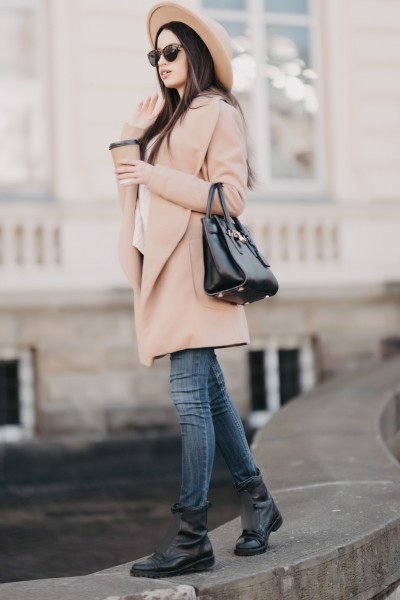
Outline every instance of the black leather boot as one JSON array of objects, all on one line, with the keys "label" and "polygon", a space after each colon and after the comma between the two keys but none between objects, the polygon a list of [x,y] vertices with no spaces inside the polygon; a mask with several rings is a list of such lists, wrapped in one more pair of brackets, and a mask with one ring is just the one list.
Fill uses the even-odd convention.
[{"label": "black leather boot", "polygon": [[260,554],[265,552],[268,544],[268,538],[271,532],[279,529],[283,521],[281,514],[275,504],[273,499],[263,481],[260,475],[238,489],[237,490],[240,502],[241,521],[243,530],[241,535],[238,539],[234,550],[235,554],[241,556],[248,556]]},{"label": "black leather boot", "polygon": [[134,563],[129,571],[132,576],[156,578],[178,575],[194,571],[202,571],[212,566],[215,561],[212,547],[207,534],[207,513],[210,503],[205,506],[197,508],[183,507],[176,503],[172,508],[173,520],[164,539],[152,555],[143,560]]}]

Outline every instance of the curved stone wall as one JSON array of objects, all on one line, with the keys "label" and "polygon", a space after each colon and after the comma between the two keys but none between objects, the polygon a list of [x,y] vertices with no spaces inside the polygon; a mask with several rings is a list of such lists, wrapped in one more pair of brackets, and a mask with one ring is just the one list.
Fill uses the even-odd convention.
[{"label": "curved stone wall", "polygon": [[400,390],[399,390],[388,398],[388,400],[382,409],[379,424],[382,438],[388,449],[398,462],[400,462]]},{"label": "curved stone wall", "polygon": [[206,572],[168,579],[156,580],[134,579],[129,576],[130,564],[120,565],[88,576],[8,584],[2,584],[1,591],[7,600],[19,600],[24,597],[43,600],[144,599],[148,600],[188,598],[207,600],[340,600],[373,598],[400,580],[400,465],[398,461],[400,410],[400,359],[393,359],[366,371],[333,380],[285,405],[256,437],[252,450],[284,518],[284,525],[271,535],[267,553],[253,557],[235,557],[233,547],[240,530],[239,518],[227,523],[210,533],[217,559],[215,568]]}]

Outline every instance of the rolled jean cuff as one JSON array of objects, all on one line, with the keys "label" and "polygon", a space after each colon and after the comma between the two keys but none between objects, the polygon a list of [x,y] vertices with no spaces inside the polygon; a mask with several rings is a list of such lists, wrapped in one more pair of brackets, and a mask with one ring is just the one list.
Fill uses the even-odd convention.
[{"label": "rolled jean cuff", "polygon": [[196,511],[201,510],[205,508],[209,509],[212,505],[212,503],[211,502],[207,500],[206,504],[199,506],[184,506],[178,502],[174,504],[171,508],[171,511],[174,513],[184,511]]},{"label": "rolled jean cuff", "polygon": [[251,477],[240,483],[234,483],[234,487],[237,491],[241,488],[246,486],[247,485],[252,481],[261,475],[259,468],[257,468],[257,473],[256,475]]}]

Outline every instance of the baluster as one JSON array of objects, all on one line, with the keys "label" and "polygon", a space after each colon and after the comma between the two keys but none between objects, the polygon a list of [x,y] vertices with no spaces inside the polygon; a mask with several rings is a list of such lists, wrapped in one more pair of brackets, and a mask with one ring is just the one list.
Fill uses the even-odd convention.
[{"label": "baluster", "polygon": [[271,260],[278,261],[281,259],[281,249],[280,230],[280,226],[278,222],[270,225],[270,252]]},{"label": "baluster", "polygon": [[16,265],[22,266],[24,259],[24,232],[23,228],[21,224],[16,224],[13,229],[13,261]]},{"label": "baluster", "polygon": [[51,221],[46,221],[43,228],[42,235],[43,261],[43,266],[51,265],[55,264],[55,257],[53,236],[54,226]]},{"label": "baluster", "polygon": [[298,261],[298,248],[296,232],[296,225],[292,222],[288,222],[286,228],[287,226],[287,242],[288,248],[287,252],[288,252],[287,260],[293,263]]},{"label": "baluster", "polygon": [[43,265],[44,261],[44,250],[43,229],[43,225],[37,225],[34,230],[34,263],[37,265]]},{"label": "baluster", "polygon": [[280,230],[280,257],[282,261],[287,261],[288,259],[288,230],[286,225],[281,225]]},{"label": "baluster", "polygon": [[263,233],[262,223],[253,223],[252,225],[251,234],[256,245],[260,252],[264,255],[266,254],[265,251],[265,239]]},{"label": "baluster", "polygon": [[314,231],[315,239],[315,257],[317,261],[319,261],[323,260],[324,256],[324,233],[323,228],[321,224],[317,224]]},{"label": "baluster", "polygon": [[264,254],[268,261],[269,260],[270,260],[272,255],[272,251],[271,238],[270,240],[271,235],[270,226],[267,225],[262,228],[262,238],[264,245],[263,244],[264,250]]},{"label": "baluster", "polygon": [[37,265],[36,259],[37,255],[36,236],[36,227],[37,227],[35,223],[26,223],[28,222],[22,224],[23,233],[22,242],[22,249],[23,255],[22,264],[25,266],[36,267]]},{"label": "baluster", "polygon": [[50,255],[53,263],[56,265],[61,265],[62,260],[61,247],[61,229],[59,224],[54,223],[49,230],[51,233],[52,247],[52,251]]},{"label": "baluster", "polygon": [[331,246],[331,252],[332,260],[334,261],[338,261],[340,257],[339,244],[339,237],[338,224],[334,223],[331,228],[330,232]]},{"label": "baluster", "polygon": [[307,261],[311,263],[315,262],[316,252],[315,236],[316,224],[311,221],[307,224],[306,233],[306,251]]},{"label": "baluster", "polygon": [[333,246],[334,242],[332,233],[333,229],[332,224],[328,222],[325,224],[324,231],[324,257],[325,261],[329,261],[329,262],[333,261],[333,256],[334,250]]},{"label": "baluster", "polygon": [[13,223],[6,220],[3,223],[3,244],[2,248],[3,268],[9,268],[14,263],[13,242],[12,234],[13,230]]},{"label": "baluster", "polygon": [[298,250],[297,254],[299,261],[305,261],[307,256],[306,239],[306,227],[303,223],[297,227],[297,244]]}]

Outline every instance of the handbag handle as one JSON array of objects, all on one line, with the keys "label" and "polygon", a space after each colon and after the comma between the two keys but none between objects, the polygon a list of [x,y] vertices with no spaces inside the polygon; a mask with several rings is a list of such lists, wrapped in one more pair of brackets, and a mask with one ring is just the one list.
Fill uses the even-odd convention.
[{"label": "handbag handle", "polygon": [[[210,187],[207,204],[206,218],[211,218],[211,211],[216,188],[218,191],[218,195],[226,224],[228,234],[232,236],[232,238],[237,244],[238,249],[241,253],[241,243],[247,243],[249,249],[266,267],[270,266],[268,262],[259,251],[250,234],[247,228],[243,226],[239,219],[236,217],[231,218],[225,200],[221,183],[213,183]],[[232,231],[231,226],[232,221],[234,224],[237,231]]]},{"label": "handbag handle", "polygon": [[228,228],[231,219],[229,213],[225,200],[221,183],[213,183],[210,187],[207,204],[206,217],[209,218],[211,217],[211,213],[212,205],[214,199],[215,193],[215,189],[217,189],[220,202],[223,212],[224,218]]}]

